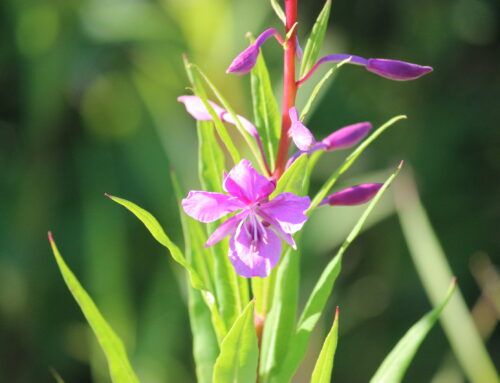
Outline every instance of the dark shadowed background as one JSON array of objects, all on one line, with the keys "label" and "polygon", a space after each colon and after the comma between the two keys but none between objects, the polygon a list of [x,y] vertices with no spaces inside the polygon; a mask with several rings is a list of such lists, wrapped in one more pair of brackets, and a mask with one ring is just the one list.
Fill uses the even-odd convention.
[{"label": "dark shadowed background", "polygon": [[[13,383],[51,382],[50,367],[56,369],[67,382],[109,382],[107,368],[82,315],[63,282],[49,249],[46,233],[51,229],[68,263],[126,344],[133,363],[144,382],[194,382],[194,376],[183,274],[137,220],[103,196],[104,191],[130,199],[155,214],[173,238],[181,243],[178,212],[169,177],[169,167],[175,167],[186,190],[197,187],[197,148],[195,124],[176,100],[188,84],[180,54],[187,53],[220,87],[241,114],[251,118],[249,78],[229,76],[223,72],[233,57],[248,44],[244,34],[281,26],[266,0],[106,0],[3,0],[0,9],[0,380]],[[368,120],[377,125],[399,113],[410,118],[386,133],[341,182],[381,180],[403,158],[408,165],[403,172],[415,176],[422,201],[470,308],[482,293],[470,269],[471,259],[487,256],[498,267],[500,250],[500,2],[492,0],[350,0],[334,0],[324,53],[349,53],[367,57],[393,58],[434,66],[435,72],[417,81],[405,83],[388,81],[355,67],[343,67],[321,96],[308,125],[319,138],[344,125]],[[304,367],[307,374],[337,304],[341,307],[340,341],[335,362],[334,381],[350,383],[366,382],[404,331],[431,307],[414,267],[394,207],[393,196],[388,194],[370,226],[348,251],[341,276]],[[308,291],[361,209],[333,209],[328,221],[316,219],[306,231],[303,286]],[[462,381],[452,374],[436,376],[446,362],[450,347],[439,324],[425,341],[404,382],[456,383]],[[300,1],[299,35],[303,43],[322,3],[318,1]],[[273,41],[263,49],[280,94],[281,49]],[[325,156],[312,180],[315,189],[347,153]],[[500,333],[494,330],[486,344],[494,362],[500,363]]]}]

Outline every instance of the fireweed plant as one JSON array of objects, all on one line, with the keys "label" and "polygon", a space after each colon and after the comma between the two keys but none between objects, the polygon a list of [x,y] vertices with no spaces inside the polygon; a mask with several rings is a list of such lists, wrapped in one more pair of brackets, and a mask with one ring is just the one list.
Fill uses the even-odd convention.
[{"label": "fireweed plant", "polygon": [[[319,141],[303,123],[321,87],[338,68],[347,64],[359,66],[376,75],[399,81],[414,80],[432,71],[431,67],[390,59],[365,58],[349,54],[333,54],[318,58],[325,33],[332,2],[327,0],[309,36],[303,52],[299,46],[297,0],[284,0],[284,11],[276,0],[272,0],[271,5],[285,25],[284,34],[271,27],[254,39],[250,36],[250,45],[234,59],[227,69],[229,75],[250,76],[254,116],[254,122],[237,114],[226,99],[200,68],[184,58],[192,93],[177,98],[196,121],[199,140],[199,175],[202,189],[183,194],[174,173],[172,177],[179,203],[185,240],[184,252],[171,241],[156,219],[148,212],[129,201],[108,195],[114,201],[122,205],[139,218],[157,241],[168,249],[173,258],[187,270],[190,323],[193,337],[193,352],[198,382],[290,382],[306,352],[311,334],[326,306],[341,268],[343,254],[360,231],[367,217],[401,169],[402,162],[384,182],[356,185],[331,193],[336,182],[350,167],[370,144],[389,128],[406,116],[396,116],[374,130],[370,122],[359,122],[339,129]],[[335,256],[327,265],[309,294],[304,307],[299,310],[298,301],[300,266],[300,254],[301,231],[314,210],[369,203],[368,206]],[[119,383],[139,381],[130,364],[122,343],[64,262],[50,234],[49,238],[58,264],[65,280],[92,328],[107,358],[112,380]],[[453,282],[442,303],[413,326],[389,354],[370,382],[400,382],[419,346],[439,316],[455,288]],[[284,52],[283,96],[280,114],[268,72],[261,50],[262,45],[273,38],[277,41],[276,47]],[[311,376],[311,382],[330,382],[337,341],[339,311],[337,307],[332,327],[325,340]],[[309,195],[309,178],[319,158],[331,151],[352,149],[315,195]],[[320,67],[329,64],[330,69],[317,84],[305,105],[299,108],[295,102],[297,93]],[[241,134],[252,156],[235,145],[228,129],[235,129]]]}]

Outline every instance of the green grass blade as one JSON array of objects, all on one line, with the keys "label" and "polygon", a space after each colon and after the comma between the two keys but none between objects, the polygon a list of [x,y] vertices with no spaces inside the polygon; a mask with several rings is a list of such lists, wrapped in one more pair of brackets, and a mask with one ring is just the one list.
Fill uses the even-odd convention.
[{"label": "green grass blade", "polygon": [[49,232],[49,239],[56,261],[66,284],[82,311],[94,333],[105,355],[108,362],[111,378],[114,383],[138,383],[139,381],[132,368],[128,359],[123,343],[106,321],[88,294],[68,267],[60,254],[51,234]]},{"label": "green grass blade", "polygon": [[350,61],[350,58],[348,58],[336,64],[331,68],[327,72],[316,85],[313,90],[306,103],[302,111],[300,116],[300,120],[303,121],[310,111],[314,102],[318,96],[319,92],[328,79],[342,66],[346,63]]},{"label": "green grass blade", "polygon": [[[416,269],[428,296],[432,303],[436,306],[440,298],[437,294],[444,289],[452,275],[452,271],[445,254],[433,229],[426,212],[419,199],[418,192],[411,178],[407,177],[396,191],[397,210],[403,231]],[[493,363],[475,325],[466,303],[459,289],[457,289],[446,310],[440,317],[441,323],[457,359],[469,381],[473,383],[499,383],[500,379]]]},{"label": "green grass blade", "polygon": [[340,176],[345,173],[368,146],[386,130],[398,121],[407,117],[403,115],[399,115],[391,119],[377,129],[364,141],[346,158],[342,164],[329,178],[324,184],[314,198],[308,211],[309,213],[321,203]]},{"label": "green grass blade", "polygon": [[454,278],[444,300],[434,309],[412,326],[385,359],[380,367],[369,383],[397,383],[401,382],[405,374],[419,347],[439,317],[444,308],[450,299],[455,289],[456,283]]},{"label": "green grass blade", "polygon": [[286,18],[285,14],[283,10],[279,4],[277,0],[270,0],[272,8],[276,14],[283,23],[284,25],[286,22]]},{"label": "green grass blade", "polygon": [[281,117],[277,102],[273,92],[273,88],[262,52],[258,58],[256,64],[251,72],[251,89],[253,108],[256,128],[261,137],[263,146],[267,155],[271,169],[274,169],[275,151],[278,147],[281,130]]},{"label": "green grass blade", "polygon": [[188,272],[190,276],[191,282],[194,288],[202,290],[208,290],[197,272],[186,260],[183,254],[176,244],[172,242],[154,216],[145,210],[133,203],[124,199],[106,194],[110,198],[114,201],[123,206],[135,215],[146,227],[157,241],[169,250],[174,260],[184,267]]},{"label": "green grass blade", "polygon": [[302,78],[312,67],[317,61],[323,42],[327,27],[331,6],[331,0],[327,0],[314,25],[305,47],[299,77]]},{"label": "green grass blade", "polygon": [[384,193],[399,173],[402,166],[402,162],[396,170],[385,182],[376,195],[372,200],[338,251],[336,255],[329,263],[321,275],[309,297],[299,320],[297,326],[293,342],[294,347],[290,348],[283,366],[280,376],[279,382],[285,382],[289,381],[297,368],[306,351],[311,333],[320,317],[331,293],[335,282],[340,272],[342,259],[344,253],[360,232],[366,220]]},{"label": "green grass blade", "polygon": [[337,306],[335,317],[331,328],[325,340],[314,368],[311,379],[311,383],[330,383],[331,379],[331,374],[333,369],[335,352],[336,350],[338,338],[338,327],[339,309]]},{"label": "green grass blade", "polygon": [[214,367],[213,383],[252,383],[256,381],[259,350],[257,337],[254,326],[254,302],[250,302],[229,331],[221,344],[221,350]]}]

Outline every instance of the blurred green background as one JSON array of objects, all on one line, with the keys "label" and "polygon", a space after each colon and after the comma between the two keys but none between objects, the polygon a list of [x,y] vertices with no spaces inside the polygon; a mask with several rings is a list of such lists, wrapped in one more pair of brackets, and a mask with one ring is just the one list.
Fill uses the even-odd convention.
[{"label": "blurred green background", "polygon": [[[64,284],[50,252],[46,234],[51,229],[66,260],[126,344],[137,372],[144,382],[192,382],[194,375],[183,275],[137,220],[105,198],[104,191],[126,198],[154,213],[172,237],[182,244],[178,212],[169,177],[169,167],[175,167],[186,189],[198,187],[195,124],[176,100],[188,86],[180,54],[185,53],[205,70],[241,114],[250,117],[249,77],[240,78],[223,74],[230,60],[248,44],[243,34],[281,26],[266,0],[3,0],[0,4],[0,382],[54,382],[49,369],[55,368],[67,382],[109,382],[106,365],[80,312]],[[382,181],[388,170],[404,158],[416,179],[423,202],[470,308],[482,293],[470,269],[471,259],[486,255],[498,266],[500,250],[500,2],[492,0],[378,0],[335,0],[324,51],[406,60],[435,67],[433,74],[409,83],[390,82],[355,67],[344,67],[323,94],[308,125],[319,138],[344,125],[367,120],[379,124],[397,114],[407,114],[410,118],[383,136],[342,181],[342,186],[361,181]],[[335,382],[365,383],[404,331],[431,307],[414,267],[390,195],[376,212],[371,226],[350,249],[324,323],[318,330],[303,370],[309,372],[335,304],[341,307],[341,332],[334,373]],[[317,215],[306,231],[303,286],[308,291],[361,210],[337,208]],[[424,344],[404,381],[452,383],[463,381],[452,373],[436,378],[444,363],[454,366],[444,332],[437,325]],[[320,1],[302,1],[299,34],[303,43],[322,5]],[[280,47],[272,41],[264,49],[279,96],[281,68]],[[314,175],[313,186],[317,188],[346,152],[325,156]],[[495,331],[486,344],[493,360],[500,363],[500,333]]]}]

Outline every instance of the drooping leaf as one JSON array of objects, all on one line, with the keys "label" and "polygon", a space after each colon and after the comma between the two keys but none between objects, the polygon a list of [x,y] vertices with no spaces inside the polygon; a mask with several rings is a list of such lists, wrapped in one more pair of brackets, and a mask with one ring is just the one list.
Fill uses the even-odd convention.
[{"label": "drooping leaf", "polygon": [[171,241],[155,217],[145,210],[133,203],[124,199],[106,194],[112,200],[123,206],[135,215],[146,227],[157,241],[169,250],[174,260],[184,267],[190,275],[192,285],[197,289],[204,290],[208,290],[202,281],[196,270],[187,262],[183,254],[176,244]]},{"label": "drooping leaf", "polygon": [[256,381],[259,350],[257,337],[254,325],[254,302],[250,302],[234,323],[221,344],[221,350],[214,367],[213,383],[252,383]]},{"label": "drooping leaf", "polygon": [[311,383],[330,383],[331,379],[331,374],[333,369],[334,359],[338,338],[338,325],[339,309],[337,306],[335,317],[331,328],[325,340],[314,368],[311,379]]},{"label": "drooping leaf", "polygon": [[253,107],[256,127],[261,137],[264,149],[270,162],[270,168],[274,169],[275,151],[278,146],[281,129],[281,117],[274,94],[267,67],[262,52],[258,58],[256,64],[251,72],[251,86]]},{"label": "drooping leaf", "polygon": [[409,329],[386,358],[369,383],[398,383],[402,381],[404,375],[421,344],[439,317],[444,308],[450,299],[457,285],[454,278],[444,299],[438,307],[428,313]]},{"label": "drooping leaf", "polygon": [[310,336],[325,307],[328,299],[331,294],[335,282],[340,272],[342,259],[344,253],[360,232],[366,220],[384,193],[399,173],[402,163],[396,171],[388,178],[363,213],[338,251],[336,255],[329,263],[321,275],[313,289],[307,301],[304,309],[299,319],[293,340],[293,348],[289,348],[286,358],[282,365],[279,378],[276,382],[288,382],[291,378],[305,354],[309,341]]},{"label": "drooping leaf", "polygon": [[327,27],[331,6],[331,0],[327,0],[314,25],[306,45],[303,56],[300,72],[300,78],[302,78],[312,67],[317,61],[323,42]]},{"label": "drooping leaf", "polygon": [[300,120],[303,121],[310,111],[314,102],[318,96],[319,92],[328,79],[342,66],[346,63],[350,61],[350,57],[346,59],[337,63],[331,68],[327,72],[316,85],[308,99],[300,115]]},{"label": "drooping leaf", "polygon": [[319,205],[320,202],[326,197],[328,193],[340,176],[348,170],[367,147],[387,129],[401,119],[407,119],[403,114],[398,116],[394,117],[385,123],[377,129],[364,141],[345,159],[341,165],[328,179],[323,185],[315,196],[308,211],[310,212]]},{"label": "drooping leaf", "polygon": [[94,333],[105,355],[108,362],[111,378],[114,383],[138,383],[139,381],[129,362],[123,343],[106,321],[90,297],[69,268],[60,254],[51,234],[49,232],[49,239],[52,249],[55,258],[64,280],[68,288],[81,309],[83,313]]}]

